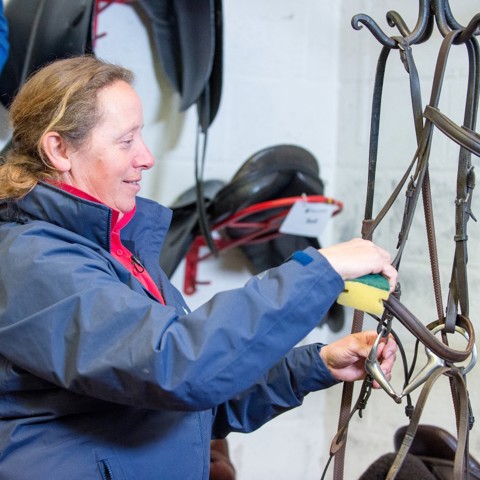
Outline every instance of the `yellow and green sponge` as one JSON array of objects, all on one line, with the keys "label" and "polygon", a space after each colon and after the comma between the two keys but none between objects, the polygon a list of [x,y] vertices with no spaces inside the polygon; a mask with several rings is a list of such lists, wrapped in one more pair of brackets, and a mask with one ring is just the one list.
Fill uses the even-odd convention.
[{"label": "yellow and green sponge", "polygon": [[389,296],[389,282],[386,278],[379,274],[370,274],[351,280],[345,281],[345,289],[339,296],[337,300],[339,304],[379,316],[383,313],[384,309],[383,300],[387,300]]}]

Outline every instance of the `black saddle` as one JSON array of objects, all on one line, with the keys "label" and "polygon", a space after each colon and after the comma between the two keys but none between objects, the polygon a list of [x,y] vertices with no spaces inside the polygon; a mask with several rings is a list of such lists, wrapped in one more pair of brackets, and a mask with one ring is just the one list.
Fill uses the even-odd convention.
[{"label": "black saddle", "polygon": [[[253,275],[279,265],[295,251],[311,246],[318,249],[320,245],[317,238],[278,233],[278,228],[272,233],[270,229],[265,235],[258,231],[254,241],[244,241],[255,227],[247,226],[261,224],[268,217],[275,218],[277,213],[283,213],[291,207],[276,206],[275,200],[297,198],[304,195],[323,195],[324,185],[319,175],[319,166],[314,156],[304,148],[294,145],[276,145],[261,150],[248,158],[227,184],[217,180],[204,181],[204,203],[211,231],[216,231],[221,238],[217,241],[218,250],[222,250],[222,245],[238,245],[248,259],[248,265]],[[196,190],[193,186],[172,205],[173,215],[171,228],[167,236],[161,255],[160,264],[169,277],[173,274],[183,258],[188,255],[194,241],[201,237]],[[330,327],[336,332],[343,327],[343,308],[335,303],[329,312],[328,319]],[[230,221],[241,216],[241,223]],[[270,200],[273,207],[268,208]],[[260,205],[267,207],[256,209]]]},{"label": "black saddle", "polygon": [[222,86],[223,38],[222,0],[173,0],[166,2],[155,0],[138,0],[151,22],[156,50],[164,72],[172,88],[180,95],[181,101],[180,110],[184,111],[194,104],[197,105],[200,126],[204,132],[211,124],[219,108]]},{"label": "black saddle", "polygon": [[91,30],[94,0],[77,0],[73,1],[57,0],[11,0],[5,4],[5,14],[9,27],[10,54],[0,77],[0,101],[5,107],[9,107],[16,93],[29,75],[45,64],[57,59],[92,52],[92,34]]},{"label": "black saddle", "polygon": [[[319,176],[319,168],[316,160],[311,153],[300,147],[292,145],[276,145],[259,151],[247,159],[228,184],[219,180],[204,181],[203,187],[208,218],[211,228],[248,206],[270,200],[305,194],[323,194],[323,183]],[[200,234],[196,193],[194,186],[179,196],[172,206],[173,214],[172,225],[166,240],[162,255],[162,266],[170,277],[184,256],[194,237]],[[266,269],[263,261],[252,257],[254,274]],[[287,252],[285,256],[268,262],[267,269],[282,262],[292,252]],[[294,236],[287,235],[282,243],[290,241],[297,243],[298,239]],[[318,240],[308,238],[308,243],[319,249]],[[230,227],[227,232],[234,237],[241,233]],[[261,250],[271,250],[271,245],[263,245]],[[252,220],[257,220],[261,213],[252,215]]]},{"label": "black saddle", "polygon": [[[218,192],[209,210],[214,222],[219,222],[236,212],[249,206],[270,200],[305,195],[324,195],[324,185],[319,175],[319,166],[314,156],[304,148],[294,145],[278,145],[263,149],[250,157],[237,172],[229,183]],[[252,273],[256,274],[267,269],[280,264],[295,251],[303,249],[309,246],[320,248],[320,244],[316,238],[312,238],[285,234],[260,243],[245,243],[240,247],[250,261],[252,268]],[[275,212],[268,210],[249,215],[244,221],[258,222]],[[249,229],[226,228],[227,235],[232,238],[238,238],[249,233]]]}]

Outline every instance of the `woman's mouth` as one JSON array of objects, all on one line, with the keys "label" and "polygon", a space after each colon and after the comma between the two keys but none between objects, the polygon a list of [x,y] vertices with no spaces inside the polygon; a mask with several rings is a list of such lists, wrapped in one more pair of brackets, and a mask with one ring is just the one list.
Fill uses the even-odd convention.
[{"label": "woman's mouth", "polygon": [[125,184],[135,190],[135,194],[139,192],[141,188],[140,184],[140,180],[125,180],[124,182]]}]

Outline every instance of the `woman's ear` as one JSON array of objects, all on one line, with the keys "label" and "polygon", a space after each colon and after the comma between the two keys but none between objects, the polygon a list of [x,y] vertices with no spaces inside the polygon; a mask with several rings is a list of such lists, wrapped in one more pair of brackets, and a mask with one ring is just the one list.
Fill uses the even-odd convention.
[{"label": "woman's ear", "polygon": [[71,161],[69,157],[69,149],[67,144],[62,136],[56,132],[52,131],[46,133],[43,137],[41,143],[42,148],[51,163],[59,172],[63,173],[68,172],[71,168]]}]

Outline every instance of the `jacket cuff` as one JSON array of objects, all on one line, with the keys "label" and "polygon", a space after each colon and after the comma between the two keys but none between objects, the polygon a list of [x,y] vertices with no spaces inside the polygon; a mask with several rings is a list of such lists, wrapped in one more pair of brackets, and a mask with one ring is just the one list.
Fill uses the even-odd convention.
[{"label": "jacket cuff", "polygon": [[323,361],[320,355],[320,350],[325,344],[318,343],[313,345],[313,347],[316,347],[318,367],[320,372],[320,377],[327,382],[331,382],[329,386],[332,386],[343,382],[336,379],[331,373]]},{"label": "jacket cuff", "polygon": [[298,391],[305,395],[310,392],[318,391],[328,388],[341,382],[336,379],[327,368],[320,356],[320,351],[324,344],[316,343],[295,348],[296,364],[295,371],[300,372],[296,378],[297,386]]}]

